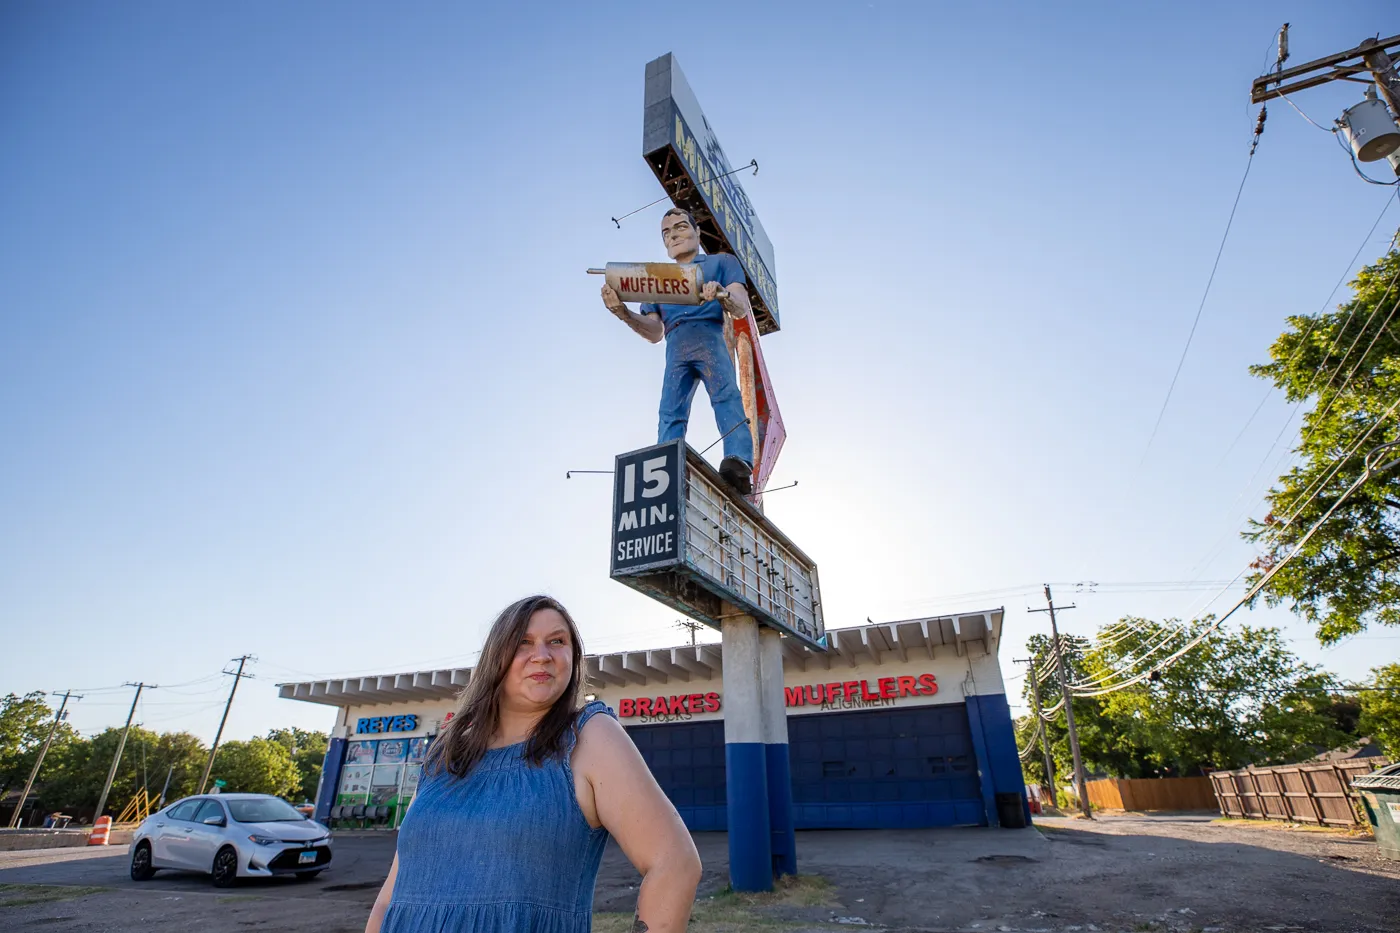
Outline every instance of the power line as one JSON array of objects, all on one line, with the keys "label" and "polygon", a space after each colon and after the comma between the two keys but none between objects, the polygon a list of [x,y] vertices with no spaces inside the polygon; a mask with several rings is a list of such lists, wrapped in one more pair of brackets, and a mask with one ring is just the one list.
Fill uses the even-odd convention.
[{"label": "power line", "polygon": [[[1319,309],[1316,315],[1309,317],[1284,368],[1291,366],[1306,347],[1308,338],[1315,326],[1326,314],[1336,293],[1351,275],[1356,263],[1399,193],[1393,193],[1384,203],[1380,212]],[[1240,502],[1253,487],[1309,395],[1321,371],[1315,373],[1302,397],[1292,410],[1261,460],[1226,511],[1233,513]],[[1248,516],[1249,506],[1243,514],[1234,519],[1198,564],[1203,572],[1243,518]],[[1222,456],[1220,465],[1243,436],[1254,419],[1275,390],[1276,386],[1270,385],[1249,419]]]},{"label": "power line", "polygon": [[[1318,393],[1319,400],[1329,390],[1358,342],[1370,327],[1371,323],[1394,289],[1397,279],[1400,279],[1400,265],[1398,264],[1396,273],[1392,275],[1387,287],[1381,298],[1377,300],[1371,311],[1333,370],[1327,384]],[[1338,397],[1342,394],[1377,338],[1379,334],[1388,324],[1400,302],[1397,302],[1368,347],[1360,356],[1349,372],[1341,387],[1329,397],[1310,425],[1305,429],[1300,446],[1305,446],[1316,427],[1316,420],[1325,416]]]},{"label": "power line", "polygon": [[1146,446],[1139,467],[1144,463],[1156,437],[1188,354],[1223,253],[1252,163],[1267,117],[1267,107],[1261,107],[1251,143],[1244,173],[1239,184],[1208,280],[1179,360]]},{"label": "power line", "polygon": [[[1314,534],[1351,495],[1366,480],[1376,473],[1387,471],[1400,464],[1400,458],[1396,458],[1380,467],[1371,465],[1371,458],[1383,450],[1390,450],[1400,442],[1392,442],[1376,448],[1368,454],[1366,467],[1361,474],[1325,513],[1307,531],[1284,560],[1271,567],[1265,574],[1230,610],[1210,624],[1204,631],[1154,667],[1158,671],[1165,669],[1219,628],[1232,615],[1251,600],[1290,562],[1296,557]],[[1151,670],[1139,674],[1121,683],[1090,691],[1074,692],[1079,696],[1100,696],[1119,691],[1140,682],[1150,676]],[[1391,415],[1400,405],[1400,398],[1382,417],[1382,421]]]}]

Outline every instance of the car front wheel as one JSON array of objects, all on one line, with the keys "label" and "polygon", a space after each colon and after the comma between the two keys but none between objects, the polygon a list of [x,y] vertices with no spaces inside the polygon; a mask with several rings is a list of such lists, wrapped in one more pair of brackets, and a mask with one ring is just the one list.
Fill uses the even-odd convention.
[{"label": "car front wheel", "polygon": [[231,888],[237,883],[237,870],[238,858],[236,850],[231,847],[227,847],[220,850],[216,855],[211,872],[214,886],[222,888]]},{"label": "car front wheel", "polygon": [[152,865],[150,844],[143,841],[136,846],[132,855],[130,870],[130,876],[133,881],[149,881],[154,875],[156,870]]}]

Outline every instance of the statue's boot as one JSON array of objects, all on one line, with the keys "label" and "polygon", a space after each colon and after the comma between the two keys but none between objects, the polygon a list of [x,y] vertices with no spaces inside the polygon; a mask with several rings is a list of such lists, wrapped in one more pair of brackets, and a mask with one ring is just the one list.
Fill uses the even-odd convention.
[{"label": "statue's boot", "polygon": [[752,491],[752,465],[737,456],[724,457],[718,470],[722,478],[742,496],[749,496]]}]

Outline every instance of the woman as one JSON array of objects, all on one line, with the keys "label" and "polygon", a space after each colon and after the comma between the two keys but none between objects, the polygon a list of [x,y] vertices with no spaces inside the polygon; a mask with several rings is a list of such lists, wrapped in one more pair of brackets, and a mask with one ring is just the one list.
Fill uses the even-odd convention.
[{"label": "woman", "polygon": [[507,607],[496,619],[455,714],[430,748],[418,792],[400,830],[396,856],[369,918],[365,933],[585,933],[590,930],[594,887],[604,845],[611,834],[643,877],[633,931],[684,932],[702,869],[692,839],[623,728],[601,701],[579,708],[584,683],[583,652],[576,626],[564,607],[548,596],[532,596]]}]

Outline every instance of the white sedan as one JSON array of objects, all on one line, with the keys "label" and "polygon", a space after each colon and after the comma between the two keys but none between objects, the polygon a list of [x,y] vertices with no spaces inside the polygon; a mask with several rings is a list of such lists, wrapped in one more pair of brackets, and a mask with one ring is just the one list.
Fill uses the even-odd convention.
[{"label": "white sedan", "polygon": [[332,858],[330,829],[307,818],[281,798],[260,794],[222,794],[185,798],[149,817],[136,829],[131,846],[131,878],[136,881],[149,880],[159,868],[209,873],[216,887],[231,887],[241,878],[293,875],[299,880],[310,880],[328,865]]}]

